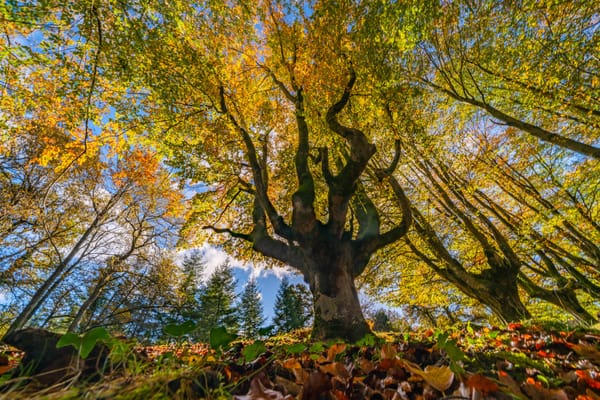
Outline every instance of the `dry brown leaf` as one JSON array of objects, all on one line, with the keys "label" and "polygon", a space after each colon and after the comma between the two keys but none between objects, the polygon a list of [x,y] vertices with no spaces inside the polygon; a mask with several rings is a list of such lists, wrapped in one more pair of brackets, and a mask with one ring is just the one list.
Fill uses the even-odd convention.
[{"label": "dry brown leaf", "polygon": [[499,390],[499,387],[496,382],[485,376],[480,374],[473,374],[467,379],[466,384],[467,386],[484,394],[485,395]]},{"label": "dry brown leaf", "polygon": [[528,397],[533,400],[568,400],[567,394],[561,389],[547,389],[543,387],[539,386],[535,384],[526,383],[522,386],[523,390]]},{"label": "dry brown leaf", "polygon": [[385,359],[395,359],[397,355],[397,353],[396,349],[392,343],[386,343],[381,346],[380,355],[380,359],[384,360]]},{"label": "dry brown leaf", "polygon": [[279,376],[275,376],[275,378],[274,382],[276,386],[280,386],[285,389],[285,393],[291,395],[295,397],[299,395],[302,389],[300,385],[297,384],[297,383],[283,377]]},{"label": "dry brown leaf", "polygon": [[327,361],[335,361],[336,356],[346,350],[347,345],[344,343],[335,343],[328,349],[327,354]]},{"label": "dry brown leaf", "polygon": [[589,360],[596,365],[600,364],[600,352],[595,345],[581,344],[572,344],[568,346],[575,351],[578,355]]},{"label": "dry brown leaf", "polygon": [[298,360],[297,358],[288,358],[282,362],[282,366],[287,369],[293,370],[294,369],[302,368],[302,366]]},{"label": "dry brown leaf", "polygon": [[508,388],[511,393],[518,397],[523,397],[523,394],[518,383],[506,372],[502,370],[498,370],[498,380]]},{"label": "dry brown leaf", "polygon": [[418,375],[431,386],[440,392],[444,392],[452,385],[454,378],[454,374],[448,366],[428,366],[423,370],[416,364],[402,359],[403,366],[414,375]]},{"label": "dry brown leaf", "polygon": [[301,397],[301,400],[318,400],[322,394],[332,389],[332,385],[331,380],[327,375],[322,373],[318,371],[314,371],[309,375],[307,380],[305,381]]},{"label": "dry brown leaf", "polygon": [[321,372],[330,374],[334,376],[338,376],[344,378],[348,378],[350,375],[347,369],[343,363],[339,362],[328,363],[320,364],[318,367]]},{"label": "dry brown leaf", "polygon": [[235,400],[293,400],[293,396],[289,395],[284,395],[277,391],[272,389],[266,388],[262,381],[267,378],[262,374],[257,376],[251,381],[249,393],[245,395],[235,396],[234,397]]},{"label": "dry brown leaf", "polygon": [[362,373],[366,374],[370,373],[374,368],[375,370],[375,364],[369,360],[365,358],[361,358],[358,360],[358,364]]}]

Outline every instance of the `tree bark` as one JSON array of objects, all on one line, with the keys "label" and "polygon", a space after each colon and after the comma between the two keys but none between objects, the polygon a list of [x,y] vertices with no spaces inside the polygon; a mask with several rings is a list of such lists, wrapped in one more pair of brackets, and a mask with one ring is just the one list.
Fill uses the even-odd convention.
[{"label": "tree bark", "polygon": [[305,278],[313,295],[314,313],[314,321],[312,335],[314,339],[322,339],[339,338],[351,341],[356,341],[362,338],[371,331],[363,315],[354,281],[354,260],[358,258],[354,256],[355,251],[350,240],[336,240],[327,234],[326,229],[313,243],[306,257],[306,267]]}]

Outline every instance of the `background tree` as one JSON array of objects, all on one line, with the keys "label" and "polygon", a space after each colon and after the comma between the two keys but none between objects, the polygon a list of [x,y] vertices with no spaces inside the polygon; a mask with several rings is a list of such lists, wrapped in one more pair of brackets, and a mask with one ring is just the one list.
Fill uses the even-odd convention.
[{"label": "background tree", "polygon": [[373,329],[377,331],[384,332],[392,330],[392,323],[388,314],[385,309],[378,309],[372,316],[373,325]]},{"label": "background tree", "polygon": [[243,337],[250,338],[257,338],[259,330],[265,321],[263,314],[263,309],[261,301],[261,296],[255,279],[251,278],[246,284],[240,298],[238,308],[240,332]]},{"label": "background tree", "polygon": [[190,320],[196,322],[201,318],[200,295],[204,292],[205,288],[201,279],[205,268],[202,252],[196,250],[186,254],[182,262],[181,279],[178,289],[178,295],[179,301],[176,320],[175,322],[182,323]]},{"label": "background tree", "polygon": [[239,327],[239,321],[236,306],[236,283],[231,266],[227,262],[217,267],[209,277],[205,286],[201,292],[199,299],[200,305],[200,317],[197,322],[199,328],[193,332],[199,340],[208,341],[210,332],[213,328],[220,327],[225,327],[228,331],[237,332]]},{"label": "background tree", "polygon": [[273,323],[277,332],[288,332],[308,325],[313,315],[312,310],[312,303],[310,299],[311,294],[304,285],[300,284],[291,285],[287,278],[283,278],[277,293],[274,305],[274,312]]}]

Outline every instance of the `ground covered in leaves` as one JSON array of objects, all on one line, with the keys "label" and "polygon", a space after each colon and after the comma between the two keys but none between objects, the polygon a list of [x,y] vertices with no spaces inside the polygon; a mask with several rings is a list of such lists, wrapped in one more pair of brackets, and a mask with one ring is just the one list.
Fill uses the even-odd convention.
[{"label": "ground covered in leaves", "polygon": [[[222,332],[211,338],[211,345],[195,344],[179,341],[164,345],[147,347],[136,346],[124,339],[105,340],[98,336],[111,350],[108,358],[98,357],[95,370],[89,362],[70,363],[68,373],[56,375],[40,366],[20,369],[18,377],[14,370],[22,361],[23,353],[14,348],[5,347],[5,353],[0,359],[2,382],[0,398],[91,399],[158,399],[233,398],[241,400],[271,399],[334,400],[359,399],[493,399],[600,400],[600,334],[595,331],[554,329],[513,324],[503,329],[474,329],[469,326],[463,329],[369,336],[356,343],[308,341],[306,332],[251,342],[238,341]],[[86,357],[95,352],[87,348]]]}]

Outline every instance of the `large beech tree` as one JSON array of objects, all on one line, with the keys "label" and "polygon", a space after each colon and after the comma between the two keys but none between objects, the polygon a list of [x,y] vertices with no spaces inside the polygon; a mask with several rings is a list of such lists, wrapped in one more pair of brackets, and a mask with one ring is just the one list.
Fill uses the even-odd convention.
[{"label": "large beech tree", "polygon": [[[360,310],[354,280],[371,266],[400,276],[383,282],[410,292],[417,282],[436,282],[448,295],[440,309],[469,296],[473,310],[483,304],[506,321],[529,316],[536,298],[559,306],[580,320],[593,321],[592,313],[584,309],[600,294],[598,275],[598,99],[597,14],[594,2],[523,1],[517,5],[487,1],[474,2],[253,0],[235,1],[84,0],[76,2],[26,0],[0,9],[0,20],[7,23],[0,44],[1,93],[0,154],[10,156],[2,167],[5,213],[0,218],[0,238],[23,250],[5,257],[19,272],[34,261],[27,249],[49,240],[58,251],[67,247],[57,241],[48,217],[62,215],[60,189],[77,169],[91,163],[101,173],[105,162],[121,167],[134,147],[163,160],[183,177],[180,187],[154,185],[152,173],[131,175],[132,180],[166,200],[182,189],[196,190],[185,219],[183,238],[193,245],[211,241],[244,258],[286,264],[303,274],[314,296],[314,336],[358,338],[369,331]],[[120,271],[107,265],[90,288],[90,300],[110,292],[102,279]],[[12,149],[31,142],[42,146],[30,163],[14,158]],[[134,168],[126,168],[113,179],[117,188]],[[406,294],[421,309],[424,294]],[[94,314],[86,304],[75,321]],[[42,227],[39,239],[29,233]],[[52,266],[61,274],[63,262]]]},{"label": "large beech tree", "polygon": [[[170,157],[172,165],[193,181],[209,185],[208,190],[197,195],[186,231],[190,237],[205,238],[199,231],[246,244],[261,255],[292,267],[303,275],[313,294],[315,313],[313,335],[318,338],[341,337],[356,341],[370,331],[361,311],[354,279],[362,273],[376,251],[402,238],[410,226],[411,214],[405,194],[393,173],[401,157],[392,135],[378,147],[371,138],[377,122],[377,105],[371,101],[365,102],[359,97],[375,89],[353,48],[349,32],[357,10],[349,5],[345,10],[329,3],[305,5],[293,2],[259,2],[255,4],[196,4],[192,6],[176,2],[159,10],[160,18],[137,31],[139,53],[126,56],[135,60],[129,67],[144,77],[143,85],[152,89],[151,95],[139,100],[147,105],[152,119],[149,127]],[[390,193],[388,204],[401,210],[401,217],[390,223],[382,224],[367,187]]]}]

